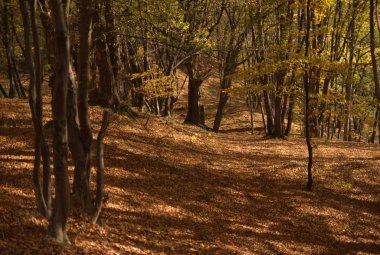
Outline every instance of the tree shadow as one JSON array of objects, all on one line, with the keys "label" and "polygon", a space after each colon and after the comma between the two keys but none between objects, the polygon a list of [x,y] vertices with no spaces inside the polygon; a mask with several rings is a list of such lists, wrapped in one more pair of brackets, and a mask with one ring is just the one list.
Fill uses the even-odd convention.
[{"label": "tree shadow", "polygon": [[[298,142],[277,140],[265,141],[255,136],[247,143],[247,137],[224,134],[216,138],[226,147],[219,151],[212,146],[194,144],[190,141],[176,140],[167,135],[158,138],[146,133],[134,133],[115,128],[108,134],[105,146],[105,186],[109,199],[106,203],[102,215],[105,222],[104,234],[99,234],[81,219],[69,222],[69,234],[74,244],[69,247],[59,247],[46,238],[46,221],[28,214],[34,206],[32,184],[31,169],[21,167],[14,169],[7,168],[0,171],[0,211],[8,215],[1,228],[9,236],[0,240],[6,244],[5,252],[10,252],[18,245],[16,239],[23,233],[30,239],[15,253],[25,253],[27,247],[38,247],[42,252],[74,254],[84,253],[99,254],[106,253],[108,249],[125,254],[133,253],[202,254],[332,254],[379,253],[379,219],[378,178],[375,171],[373,177],[359,178],[362,171],[368,174],[367,166],[373,166],[379,163],[371,158],[365,163],[358,162],[368,158],[339,159],[339,164],[332,169],[320,169],[322,176],[335,180],[331,182],[317,177],[314,192],[305,192],[306,166],[293,167],[285,164],[292,160],[303,161],[302,153],[291,153]],[[25,148],[12,149],[10,145],[0,149],[1,155],[10,155],[9,160],[0,163],[9,163],[15,158],[14,164],[27,163],[31,167],[32,160],[16,159],[21,156],[33,158],[32,128],[15,127],[0,131],[11,141],[22,138]],[[353,189],[341,188],[335,181],[340,178],[353,183]],[[285,145],[290,152],[272,155],[270,149]],[[317,163],[330,160],[330,154],[317,157]],[[231,149],[227,146],[239,146],[244,143],[248,148]],[[259,143],[260,150],[249,146]],[[97,247],[92,247],[87,243],[96,243]],[[85,226],[77,227],[78,221]]]},{"label": "tree shadow", "polygon": [[[217,252],[221,254],[241,253],[245,250],[252,253],[278,253],[307,252],[307,247],[319,248],[320,253],[336,254],[340,253],[377,252],[380,246],[373,242],[366,243],[342,241],[331,226],[331,216],[312,212],[319,207],[349,212],[351,221],[363,212],[375,216],[379,203],[352,198],[352,193],[343,194],[320,182],[314,194],[303,191],[304,184],[302,180],[283,176],[277,176],[267,172],[258,170],[261,174],[230,175],[202,165],[189,165],[182,162],[168,162],[158,157],[151,157],[150,154],[138,155],[126,150],[107,145],[105,150],[111,158],[108,164],[109,168],[127,172],[129,175],[106,175],[106,185],[125,190],[126,195],[119,194],[118,201],[127,205],[128,210],[117,210],[106,207],[104,213],[110,225],[115,227],[119,224],[117,219],[122,219],[134,236],[138,236],[142,239],[149,235],[149,241],[130,240],[135,245],[145,250],[163,251],[175,254],[182,252],[190,244],[195,253],[208,254],[209,250],[200,248],[213,246],[218,247]],[[374,219],[368,218],[362,222],[365,229],[379,230],[373,227]],[[252,165],[262,165],[262,161],[270,160],[272,156],[264,157],[260,154],[260,158],[252,161]],[[195,152],[186,146],[177,145],[177,149],[191,153]],[[303,205],[315,208],[311,210],[301,211],[296,208]],[[281,250],[281,243],[291,244],[291,250]],[[289,161],[289,157],[276,156],[276,160],[283,162]],[[223,161],[228,165],[229,161],[236,164],[237,162],[227,156]],[[358,222],[350,224],[352,230],[358,227]],[[238,158],[249,156],[242,153]],[[351,238],[357,238],[356,234],[351,234]],[[115,203],[111,197],[110,203]]]}]

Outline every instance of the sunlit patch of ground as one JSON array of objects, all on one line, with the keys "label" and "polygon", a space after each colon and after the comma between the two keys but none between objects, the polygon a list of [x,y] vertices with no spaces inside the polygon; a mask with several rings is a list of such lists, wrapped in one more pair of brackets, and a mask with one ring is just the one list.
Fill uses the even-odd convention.
[{"label": "sunlit patch of ground", "polygon": [[[35,213],[32,179],[33,157],[33,133],[27,101],[0,99],[0,117],[5,120],[0,126],[0,254],[230,254],[380,254],[380,146],[360,143],[325,142],[315,139],[315,186],[312,192],[305,192],[307,152],[303,139],[295,136],[288,140],[264,140],[260,132],[250,135],[247,115],[238,114],[236,118],[228,118],[222,127],[222,133],[215,134],[179,123],[181,116],[177,111],[174,122],[155,117],[131,119],[125,116],[114,116],[105,141],[106,191],[108,198],[102,216],[105,224],[103,228],[90,224],[88,219],[72,211],[68,227],[72,246],[61,246],[53,243],[46,235],[47,222]],[[99,131],[102,109],[94,106],[91,111],[94,130]],[[45,97],[45,123],[49,118],[49,99]],[[260,119],[258,114],[255,119],[257,124]]]}]

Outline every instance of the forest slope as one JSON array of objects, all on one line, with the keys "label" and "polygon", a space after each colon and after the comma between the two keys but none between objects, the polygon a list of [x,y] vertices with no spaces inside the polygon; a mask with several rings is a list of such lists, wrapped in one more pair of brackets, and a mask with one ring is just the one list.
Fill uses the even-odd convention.
[{"label": "forest slope", "polygon": [[[380,149],[378,145],[351,143],[315,141],[315,187],[313,192],[305,192],[307,152],[303,139],[294,137],[289,140],[264,140],[258,132],[251,136],[248,131],[236,132],[237,128],[226,130],[218,135],[173,121],[155,117],[133,119],[122,115],[114,115],[105,142],[106,193],[108,197],[102,216],[106,225],[102,228],[92,225],[75,211],[71,212],[68,228],[71,246],[56,245],[46,237],[47,221],[36,215],[32,181],[33,153],[33,133],[27,101],[0,99],[0,254],[132,254],[344,254],[380,254],[380,200]],[[95,131],[99,130],[102,108],[92,106],[91,115]],[[45,112],[51,107],[46,103]]]}]

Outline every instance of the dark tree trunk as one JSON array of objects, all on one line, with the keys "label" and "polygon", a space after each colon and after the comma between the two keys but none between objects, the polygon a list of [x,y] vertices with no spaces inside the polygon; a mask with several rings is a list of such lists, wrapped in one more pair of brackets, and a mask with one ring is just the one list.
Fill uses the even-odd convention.
[{"label": "dark tree trunk", "polygon": [[188,106],[187,115],[185,119],[185,123],[187,124],[194,125],[200,125],[200,113],[199,105],[200,91],[200,87],[203,82],[203,80],[199,79],[196,78],[194,73],[193,66],[192,64],[188,64],[189,79],[188,88]]},{"label": "dark tree trunk", "polygon": [[[375,15],[375,5],[374,0],[370,0],[370,38],[371,56],[373,73],[375,88],[375,98],[377,99],[377,103],[380,104],[380,83],[379,79],[377,62],[375,50],[376,49],[375,40],[375,21],[374,23]],[[378,125],[380,127],[379,123],[380,119],[380,106],[378,106],[377,109],[375,117],[375,121],[373,126],[373,130],[371,140],[371,142],[375,143],[376,130]],[[380,128],[379,130],[379,138],[380,136]]]},{"label": "dark tree trunk", "polygon": [[109,49],[106,43],[100,39],[98,40],[101,41],[97,43],[97,59],[99,74],[100,90],[101,100],[101,104],[106,106],[110,106],[111,108],[118,109],[120,105],[120,96],[119,91],[116,85],[116,81],[114,76],[113,69]]},{"label": "dark tree trunk", "polygon": [[103,206],[104,188],[104,157],[103,140],[105,136],[107,128],[109,124],[109,114],[106,110],[103,114],[103,116],[102,125],[97,138],[97,185],[96,194],[95,205],[92,217],[92,221],[95,225],[95,223],[100,223],[99,220],[100,213]]},{"label": "dark tree trunk", "polygon": [[[308,151],[308,180],[306,188],[308,191],[312,191],[313,181],[312,169],[313,159],[313,153],[310,134],[309,123],[309,118],[310,114],[309,113],[310,109],[309,106],[310,100],[309,96],[310,80],[310,75],[311,77],[310,71],[308,66],[305,69],[304,79],[305,101],[305,130],[306,140]],[[310,37],[310,21],[311,17],[310,12],[310,4],[311,0],[307,0],[306,14],[307,18],[306,21],[306,28],[305,57],[307,58],[309,57]]]},{"label": "dark tree trunk", "polygon": [[[106,22],[105,26],[102,22],[102,10],[99,8],[94,11],[94,23],[96,24],[94,34],[95,34],[96,62],[98,64],[99,78],[99,89],[97,95],[96,101],[102,105],[110,107],[117,110],[121,107],[121,99],[118,75],[119,65],[119,59],[114,45],[116,42],[115,31],[108,31],[114,26],[108,22],[113,22],[113,17],[105,17]],[[105,16],[113,15],[110,1],[105,1]],[[100,7],[100,4],[96,5]]]},{"label": "dark tree trunk", "polygon": [[[40,51],[39,53],[38,39],[35,22],[35,6],[32,1],[31,8],[31,19],[29,16],[25,0],[20,0],[20,6],[24,27],[25,57],[28,68],[30,78],[29,95],[29,101],[35,133],[35,152],[33,178],[37,208],[42,215],[48,218],[50,217],[51,206],[50,185],[50,155],[47,144],[44,137],[42,126],[42,100],[41,87],[42,83],[41,78]],[[43,159],[43,188],[41,188],[40,180],[39,176],[41,160],[41,155]],[[31,40],[30,35],[32,29],[33,34],[35,54],[37,63],[34,63]]]},{"label": "dark tree trunk", "polygon": [[4,45],[7,64],[7,68],[9,84],[9,93],[8,91],[9,98],[14,98],[15,96],[14,80],[13,75],[13,67],[11,57],[10,33],[9,26],[9,8],[10,2],[9,0],[5,0],[4,2],[2,16],[4,30],[2,36],[3,45]]},{"label": "dark tree trunk", "polygon": [[0,83],[0,91],[3,96],[3,97],[8,98],[8,96],[2,85]]},{"label": "dark tree trunk", "polygon": [[219,132],[220,127],[223,115],[223,110],[228,101],[229,97],[228,93],[222,91],[220,94],[220,96],[217,111],[215,118],[215,119],[213,127],[213,131],[217,133]]},{"label": "dark tree trunk", "polygon": [[40,13],[40,17],[41,23],[43,27],[44,32],[45,44],[46,49],[47,61],[50,66],[50,72],[48,86],[52,89],[55,82],[54,79],[55,70],[54,72],[55,60],[54,55],[55,49],[54,34],[54,30],[51,18],[49,15],[50,10],[48,5],[46,1],[42,1],[40,0],[39,2],[42,9]]},{"label": "dark tree trunk", "polygon": [[91,160],[91,147],[93,139],[88,106],[88,94],[90,79],[90,53],[92,38],[91,30],[92,22],[92,0],[82,0],[80,7],[80,43],[79,47],[78,70],[78,112],[80,127],[80,135],[82,144],[77,146],[82,146],[83,150],[84,156],[80,161],[80,165],[77,170],[78,171],[77,178],[79,177],[76,182],[80,199],[83,208],[86,213],[91,214],[93,210],[93,207],[91,203],[90,190]]},{"label": "dark tree trunk", "polygon": [[255,108],[254,101],[254,97],[250,92],[249,94],[249,101],[250,115],[250,119],[251,135],[255,134],[254,133],[254,106]]},{"label": "dark tree trunk", "polygon": [[353,3],[353,12],[350,24],[349,30],[350,34],[349,53],[349,67],[347,71],[348,72],[346,77],[346,93],[345,98],[346,102],[345,109],[344,115],[345,113],[344,128],[344,136],[343,134],[344,141],[350,141],[351,139],[351,106],[353,78],[354,75],[353,70],[353,65],[355,50],[355,37],[356,15],[356,10],[358,3],[358,2],[354,0]]},{"label": "dark tree trunk", "polygon": [[[380,126],[379,124],[380,120],[380,107],[378,106],[376,110],[375,116],[375,120],[373,124],[372,135],[371,133],[370,141],[371,143],[375,143],[376,138],[376,134],[378,126]],[[379,134],[380,136],[380,133]]]},{"label": "dark tree trunk", "polygon": [[54,83],[52,105],[54,129],[53,135],[54,153],[55,197],[53,215],[49,227],[52,235],[59,243],[70,243],[66,229],[69,209],[70,205],[69,186],[67,163],[67,146],[68,142],[67,133],[67,94],[69,78],[70,53],[69,36],[67,28],[63,5],[61,0],[51,0],[51,6],[54,28],[55,28],[56,50],[56,59],[61,60],[55,65],[56,74],[55,85]]},{"label": "dark tree trunk", "polygon": [[36,91],[37,97],[36,108],[37,116],[41,131],[41,144],[43,164],[43,192],[48,212],[49,217],[51,213],[51,193],[50,189],[51,183],[50,160],[50,153],[49,148],[44,135],[42,128],[42,120],[43,102],[42,95],[43,73],[43,66],[40,49],[39,40],[38,30],[36,22],[36,18],[37,0],[29,1],[30,5],[31,21],[32,28],[33,40],[35,55],[35,67]]},{"label": "dark tree trunk", "polygon": [[119,73],[121,68],[120,61],[119,49],[117,29],[115,26],[114,3],[113,5],[114,0],[108,0],[104,1],[105,8],[104,12],[105,20],[105,35],[108,52],[110,63],[109,61],[109,66],[111,73],[113,77],[113,82],[111,90],[112,92],[112,103],[113,104],[109,105],[115,109],[119,109],[121,102],[121,81]]}]

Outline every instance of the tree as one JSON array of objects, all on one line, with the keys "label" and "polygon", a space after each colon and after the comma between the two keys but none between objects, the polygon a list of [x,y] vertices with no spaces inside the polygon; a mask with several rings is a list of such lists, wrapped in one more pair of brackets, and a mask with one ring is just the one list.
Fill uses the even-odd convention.
[{"label": "tree", "polygon": [[[2,23],[0,26],[0,30],[2,42],[5,50],[6,59],[7,67],[7,72],[9,83],[9,91],[8,96],[3,90],[3,94],[7,97],[14,98],[16,95],[20,98],[26,99],[26,95],[23,87],[21,83],[18,67],[16,63],[15,48],[15,40],[20,43],[16,32],[13,15],[13,12],[10,0],[5,0],[0,6],[2,9],[0,13]],[[23,48],[20,49],[23,50]]]},{"label": "tree", "polygon": [[[377,101],[377,105],[378,104],[375,116],[375,121],[373,126],[373,130],[371,138],[371,142],[374,143],[376,134],[376,129],[378,125],[380,129],[380,126],[379,124],[380,120],[380,85],[378,71],[377,60],[375,52],[376,47],[375,38],[375,5],[374,0],[370,0],[370,16],[369,14],[370,22],[370,47],[372,64],[373,76],[375,87],[375,97]],[[380,130],[379,131],[379,137],[380,137]],[[380,138],[379,138],[379,142],[380,142]]]},{"label": "tree", "polygon": [[[310,97],[309,92],[311,75],[310,68],[306,65],[304,73],[304,82],[305,104],[305,130],[306,142],[308,150],[308,180],[306,188],[309,191],[311,191],[313,183],[312,167],[313,161],[313,150],[312,146],[309,126],[310,116],[310,110],[309,106],[310,102]],[[309,58],[310,39],[311,21],[311,12],[310,8],[311,0],[307,0],[305,13],[306,17],[306,31],[305,40],[305,59]]]},{"label": "tree", "polygon": [[224,10],[226,15],[224,23],[226,27],[223,27],[223,33],[217,40],[219,42],[218,51],[220,74],[220,91],[218,107],[214,122],[213,129],[214,132],[218,132],[221,124],[224,108],[229,98],[228,92],[225,90],[230,88],[232,83],[231,77],[240,65],[246,61],[250,56],[240,61],[239,56],[246,38],[249,32],[249,27],[247,23],[247,10],[244,6],[244,4],[240,4],[235,2],[227,3],[227,4]]},{"label": "tree", "polygon": [[202,57],[201,53],[207,49],[208,40],[220,21],[223,12],[225,1],[201,0],[203,1],[196,2],[189,0],[180,0],[179,4],[184,13],[184,22],[188,23],[189,27],[185,36],[183,52],[188,57],[184,63],[189,79],[188,82],[188,105],[187,114],[185,120],[185,124],[200,125],[201,123],[199,103],[200,95],[200,88],[203,82],[207,77],[210,70],[207,68],[202,67]]},{"label": "tree", "polygon": [[[33,177],[35,193],[37,208],[40,214],[50,219],[51,211],[50,176],[50,153],[44,134],[42,127],[42,78],[43,76],[40,50],[39,43],[39,39],[36,26],[36,17],[35,13],[36,7],[36,1],[29,1],[30,11],[30,16],[29,14],[25,0],[19,0],[24,27],[25,55],[30,80],[29,91],[29,101],[35,133],[35,151]],[[39,178],[41,155],[43,160],[43,189],[41,186]],[[32,44],[30,36],[31,32],[33,33],[34,57],[32,51]]]},{"label": "tree", "polygon": [[54,157],[55,193],[55,197],[53,213],[50,223],[49,228],[53,237],[59,242],[64,243],[70,243],[68,238],[66,229],[67,225],[68,213],[70,205],[69,186],[67,163],[68,138],[67,121],[67,98],[69,78],[70,56],[70,49],[69,37],[62,0],[51,0],[51,8],[55,32],[56,46],[55,57],[61,61],[56,61],[55,71],[56,75],[53,91],[52,106],[54,128],[53,137],[54,145],[53,149],[54,153]]}]

